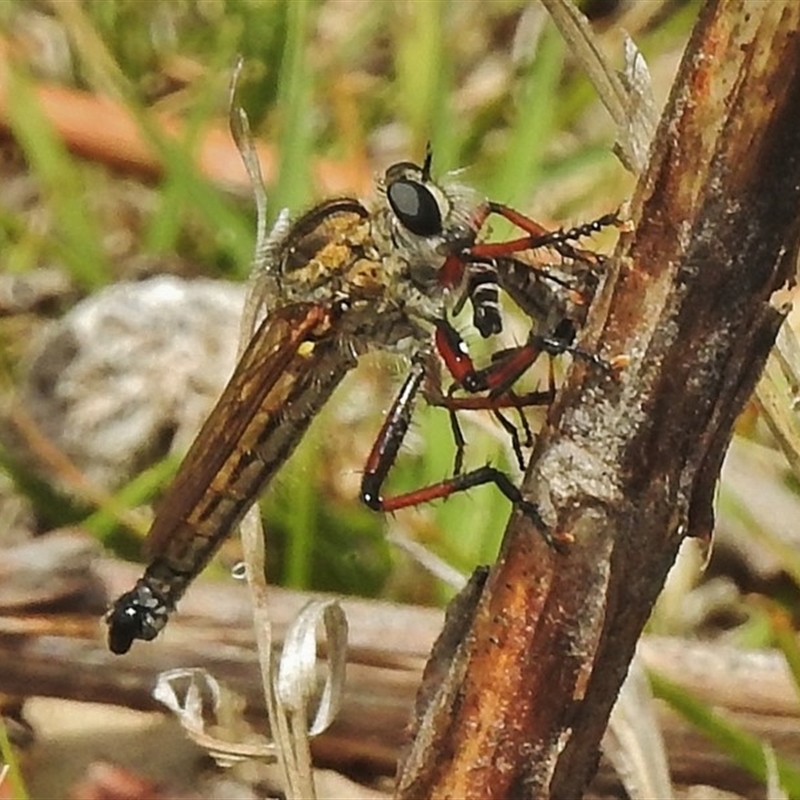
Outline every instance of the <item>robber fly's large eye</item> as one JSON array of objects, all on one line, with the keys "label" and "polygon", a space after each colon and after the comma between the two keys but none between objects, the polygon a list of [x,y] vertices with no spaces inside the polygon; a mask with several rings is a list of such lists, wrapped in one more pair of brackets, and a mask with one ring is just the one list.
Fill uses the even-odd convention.
[{"label": "robber fly's large eye", "polygon": [[419,236],[431,236],[442,232],[442,221],[441,212],[434,196],[423,184],[405,178],[401,178],[391,183],[387,188],[387,197],[392,209],[399,220],[409,231]]}]

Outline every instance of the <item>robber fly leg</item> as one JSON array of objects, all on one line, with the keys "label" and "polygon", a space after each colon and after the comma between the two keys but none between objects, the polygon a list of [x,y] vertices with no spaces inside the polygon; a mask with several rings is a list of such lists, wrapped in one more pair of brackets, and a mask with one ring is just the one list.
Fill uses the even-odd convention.
[{"label": "robber fly leg", "polygon": [[388,413],[367,461],[361,483],[361,500],[372,509],[385,512],[389,512],[441,498],[487,483],[494,483],[501,492],[536,524],[548,542],[552,543],[552,539],[540,515],[536,505],[524,499],[520,491],[504,473],[489,464],[416,490],[391,497],[382,496],[381,489],[395,461],[400,448],[409,428],[415,401],[425,377],[425,357],[417,357],[412,363],[411,369]]},{"label": "robber fly leg", "polygon": [[[521,409],[531,405],[548,405],[554,397],[553,385],[546,392],[531,392],[519,395],[511,390],[512,385],[536,360],[542,351],[537,342],[504,351],[492,364],[481,370],[476,369],[461,337],[449,323],[442,320],[437,323],[436,338],[437,349],[455,382],[446,398],[439,397],[433,404],[443,406],[452,414],[458,410],[491,410],[499,422],[510,435],[517,460],[523,470],[522,442],[517,428],[499,410],[512,407],[518,411],[522,423],[525,445],[529,447],[533,437],[528,424]],[[453,397],[453,390],[461,388],[475,396],[467,397]]]},{"label": "robber fly leg", "polygon": [[495,212],[526,232],[527,236],[503,242],[475,244],[469,251],[472,256],[489,258],[507,256],[517,252],[545,247],[552,247],[565,257],[594,261],[596,257],[593,253],[572,246],[571,243],[601,230],[606,227],[619,224],[619,218],[616,212],[604,215],[593,221],[565,230],[551,231],[535,221],[505,205],[491,201],[486,204],[485,216]]},{"label": "robber fly leg", "polygon": [[[428,353],[418,358],[423,361],[424,381],[422,387],[423,394],[429,405],[447,409],[455,448],[453,475],[459,475],[462,470],[466,441],[457,414],[457,409],[450,407],[450,403],[445,397],[442,385],[441,362],[434,353]],[[456,386],[451,386],[447,396],[451,395]]]},{"label": "robber fly leg", "polygon": [[[456,330],[446,320],[441,320],[436,323],[435,341],[437,349],[450,373],[460,388],[471,394],[489,392],[495,399],[505,394],[516,381],[540,357],[542,350],[538,341],[531,340],[525,345],[507,350],[489,366],[482,369],[476,369],[463,340]],[[517,405],[511,401],[505,405]]]}]

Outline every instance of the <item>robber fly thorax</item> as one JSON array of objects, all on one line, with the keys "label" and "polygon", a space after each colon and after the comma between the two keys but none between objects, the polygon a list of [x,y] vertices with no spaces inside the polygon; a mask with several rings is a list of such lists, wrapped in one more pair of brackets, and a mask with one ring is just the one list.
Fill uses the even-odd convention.
[{"label": "robber fly thorax", "polygon": [[263,285],[255,288],[268,312],[299,303],[309,303],[329,308],[336,319],[336,336],[345,351],[356,357],[369,349],[390,349],[411,352],[430,341],[431,323],[445,316],[454,293],[440,282],[440,270],[448,256],[472,246],[478,233],[475,222],[485,203],[472,188],[452,181],[433,182],[428,172],[429,162],[422,167],[404,161],[389,168],[377,184],[377,195],[370,205],[347,197],[324,201],[292,223],[281,219],[266,242],[268,265],[258,279]]}]

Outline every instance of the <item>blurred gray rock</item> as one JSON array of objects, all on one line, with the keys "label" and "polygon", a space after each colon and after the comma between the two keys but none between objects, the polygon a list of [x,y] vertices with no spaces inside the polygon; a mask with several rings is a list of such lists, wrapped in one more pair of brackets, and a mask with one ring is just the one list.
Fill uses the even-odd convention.
[{"label": "blurred gray rock", "polygon": [[119,487],[146,466],[173,452],[184,453],[233,369],[245,287],[219,281],[203,280],[186,281],[172,276],[161,276],[140,282],[112,285],[76,305],[63,319],[53,324],[33,346],[27,377],[20,394],[26,410],[46,436],[65,453],[94,482],[107,488]]}]

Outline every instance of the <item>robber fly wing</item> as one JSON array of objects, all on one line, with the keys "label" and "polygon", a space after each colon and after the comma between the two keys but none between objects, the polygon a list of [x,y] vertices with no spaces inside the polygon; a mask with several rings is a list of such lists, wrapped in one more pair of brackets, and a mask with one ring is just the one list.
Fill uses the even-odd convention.
[{"label": "robber fly wing", "polygon": [[[147,541],[149,555],[158,555],[168,542],[176,527],[181,524],[218,476],[234,451],[247,445],[242,438],[255,417],[269,404],[269,395],[274,392],[280,395],[280,383],[290,363],[297,358],[299,349],[325,321],[327,313],[322,305],[296,304],[277,310],[263,321],[249,342],[231,378],[187,454],[170,488],[160,504]],[[282,396],[275,396],[275,406],[281,402]]]}]

